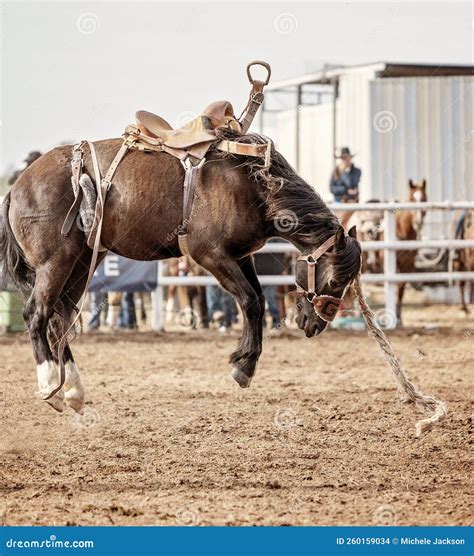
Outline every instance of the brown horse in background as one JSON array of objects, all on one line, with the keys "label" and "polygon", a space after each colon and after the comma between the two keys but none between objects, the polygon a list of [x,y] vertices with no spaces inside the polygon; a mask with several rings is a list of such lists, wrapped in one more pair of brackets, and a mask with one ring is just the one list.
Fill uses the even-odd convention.
[{"label": "brown horse in background", "polygon": [[[359,240],[364,241],[383,241],[384,237],[383,226],[383,211],[368,211],[354,216],[350,223],[357,225]],[[425,210],[416,210],[412,211],[400,210],[395,214],[396,226],[396,236],[398,240],[414,240],[419,239],[425,215]],[[369,254],[363,253],[362,264],[363,272],[369,271],[373,273],[383,273],[384,259],[384,252],[380,250]],[[411,273],[415,271],[416,250],[400,250],[396,252],[397,262],[397,273]],[[408,202],[427,202],[426,181],[416,182],[409,179]],[[397,324],[402,325],[402,306],[406,282],[397,283],[397,301],[396,312]],[[379,200],[371,200],[375,203]]]},{"label": "brown horse in background", "polygon": [[[402,240],[415,240],[420,238],[426,211],[420,210],[415,211],[399,211],[396,215],[396,231],[397,239]],[[416,271],[415,263],[417,250],[396,251],[398,273],[411,273]],[[410,178],[409,183],[409,191],[408,202],[427,202],[426,185],[426,180],[419,182],[413,182]],[[396,315],[398,324],[402,324],[402,306],[404,294],[406,286],[406,282],[397,283],[397,300]]]},{"label": "brown horse in background", "polygon": [[[453,270],[458,271],[474,271],[474,248],[466,248],[458,250],[457,257],[453,262]],[[474,240],[474,225],[472,212],[466,211],[460,231],[456,236],[457,239],[469,239]],[[470,313],[469,307],[468,306],[472,298],[472,289],[470,292],[471,299],[466,304],[465,295],[465,291],[466,281],[460,281],[459,284],[461,300],[461,306],[466,315]],[[472,283],[468,281],[468,284],[472,287]]]},{"label": "brown horse in background", "polygon": [[[234,296],[243,313],[243,331],[236,350],[231,355],[232,375],[242,388],[250,385],[262,348],[262,321],[265,309],[265,299],[254,268],[252,254],[274,236],[292,242],[302,254],[308,255],[332,237],[335,243],[319,258],[316,275],[316,291],[321,295],[340,297],[360,270],[360,246],[353,233],[347,236],[337,219],[310,185],[298,176],[281,155],[272,149],[269,168],[262,168],[262,160],[230,155],[211,150],[199,174],[196,192],[201,210],[192,212],[188,228],[188,246],[193,259],[216,277],[220,284]],[[61,227],[74,198],[71,182],[72,146],[61,146],[45,154],[24,171],[5,198],[3,227],[0,236],[0,251],[5,268],[25,296],[24,319],[29,331],[37,366],[39,394],[58,411],[62,411],[64,399],[78,412],[84,406],[84,391],[69,344],[64,349],[65,384],[60,389],[58,362],[55,348],[71,323],[76,305],[84,293],[92,255],[80,226],[73,227],[66,237],[61,234]],[[181,256],[177,231],[182,223],[184,170],[178,159],[163,152],[144,153],[131,149],[119,165],[106,200],[101,240],[106,249],[122,256],[138,260],[155,260]],[[329,323],[318,316],[310,299],[305,296],[298,305],[297,324],[309,338],[324,331]],[[122,143],[121,138],[95,142],[102,175],[111,163]],[[307,263],[302,261],[297,264],[296,275],[299,284],[308,290]],[[229,138],[250,142],[268,142],[257,134],[243,135],[227,132]],[[94,175],[90,153],[85,151],[83,172]],[[281,220],[290,225],[281,226]]]}]

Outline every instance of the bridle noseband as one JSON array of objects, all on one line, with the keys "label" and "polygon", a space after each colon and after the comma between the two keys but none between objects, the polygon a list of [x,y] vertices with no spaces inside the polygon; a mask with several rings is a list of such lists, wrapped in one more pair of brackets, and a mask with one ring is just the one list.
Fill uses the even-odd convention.
[{"label": "bridle noseband", "polygon": [[305,297],[313,306],[315,313],[324,321],[328,323],[334,320],[344,297],[344,292],[341,297],[336,297],[328,295],[319,295],[316,291],[316,271],[318,259],[332,247],[335,245],[336,237],[334,234],[313,252],[307,255],[302,255],[296,260],[306,262],[307,266],[307,279],[308,289],[306,290],[296,281],[296,290],[288,294],[295,297]]}]

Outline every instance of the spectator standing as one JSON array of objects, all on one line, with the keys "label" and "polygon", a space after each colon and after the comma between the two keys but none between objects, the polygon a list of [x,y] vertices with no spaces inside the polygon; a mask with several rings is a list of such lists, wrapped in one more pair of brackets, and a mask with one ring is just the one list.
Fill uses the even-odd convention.
[{"label": "spectator standing", "polygon": [[[339,152],[335,153],[336,159],[340,159],[332,174],[330,181],[330,189],[336,202],[349,203],[357,203],[359,200],[359,184],[361,176],[361,170],[354,165],[352,161],[354,154],[350,152],[349,147],[342,147]],[[345,227],[353,212],[349,211],[344,211],[340,218],[342,226]]]},{"label": "spectator standing", "polygon": [[[272,276],[283,275],[285,270],[285,257],[283,253],[258,253],[254,256],[254,260],[257,273],[260,276]],[[272,319],[272,328],[279,328],[281,325],[281,315],[277,298],[277,285],[262,285],[264,295],[267,303],[269,313]],[[273,239],[268,242],[269,244],[284,243],[277,239]]]}]

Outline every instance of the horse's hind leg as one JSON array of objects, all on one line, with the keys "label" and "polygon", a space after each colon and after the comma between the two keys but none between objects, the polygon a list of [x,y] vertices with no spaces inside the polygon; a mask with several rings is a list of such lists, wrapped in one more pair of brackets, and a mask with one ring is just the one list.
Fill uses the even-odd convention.
[{"label": "horse's hind leg", "polygon": [[[65,283],[75,261],[64,259],[57,261],[49,261],[35,269],[35,283],[31,294],[25,305],[23,314],[30,336],[37,367],[38,392],[40,396],[48,393],[59,385],[60,375],[56,354],[52,353],[48,340],[48,324]],[[63,411],[64,394],[61,390],[47,401],[56,411]]]},{"label": "horse's hind leg", "polygon": [[[85,392],[81,380],[78,368],[75,361],[71,350],[68,343],[65,345],[63,356],[63,360],[65,367],[65,378],[64,389],[65,399],[68,405],[78,413],[82,413],[84,407],[85,397]],[[78,304],[84,292],[91,261],[91,250],[86,250],[78,260],[62,292],[62,299],[68,298],[68,302],[63,302],[63,306],[71,308],[70,313],[66,316],[69,323],[74,314],[71,307]],[[105,253],[99,254],[98,263],[103,259]]]}]

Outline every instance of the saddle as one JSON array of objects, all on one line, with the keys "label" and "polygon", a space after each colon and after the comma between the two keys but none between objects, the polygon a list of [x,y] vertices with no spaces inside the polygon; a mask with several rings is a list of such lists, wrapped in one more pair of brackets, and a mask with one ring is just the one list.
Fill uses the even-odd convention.
[{"label": "saddle", "polygon": [[[97,199],[94,221],[88,234],[87,244],[95,251],[105,249],[100,242],[100,233],[105,199],[118,165],[129,150],[165,152],[181,160],[185,173],[183,188],[183,224],[178,240],[182,253],[189,255],[187,240],[187,228],[191,214],[198,173],[206,161],[205,157],[210,148],[237,155],[262,157],[268,167],[270,159],[271,142],[247,143],[222,139],[220,132],[224,129],[229,129],[244,135],[247,131],[264,98],[263,89],[270,79],[271,69],[267,62],[253,61],[247,67],[247,75],[252,87],[247,104],[240,118],[236,118],[232,104],[225,100],[215,101],[208,105],[201,114],[176,130],[162,117],[142,109],[136,113],[136,124],[127,126],[123,135],[124,141],[104,177],[101,177],[97,157],[93,143],[84,141],[74,147],[72,162],[72,180],[75,198],[62,227],[61,234],[67,235],[82,205],[84,179],[80,182],[83,160],[83,147],[87,144],[91,154],[95,176]],[[251,73],[251,67],[259,64],[266,69],[267,75],[264,81],[254,79]]]},{"label": "saddle", "polygon": [[236,131],[241,131],[241,127],[235,117],[232,105],[229,101],[222,100],[213,102],[204,109],[201,114],[178,129],[173,129],[171,125],[162,117],[143,110],[136,112],[137,125],[141,131],[153,137],[161,138],[164,144],[176,148],[183,148],[192,146],[203,142],[214,141],[216,137],[215,130],[221,127],[227,127],[228,123]]},{"label": "saddle", "polygon": [[197,159],[202,159],[208,149],[217,140],[219,128],[229,128],[241,133],[241,126],[235,116],[232,104],[228,101],[222,100],[213,102],[205,108],[201,114],[179,128],[175,129],[162,117],[140,109],[136,114],[136,126],[131,125],[126,128],[126,134],[130,135],[140,143],[143,150],[146,150],[146,146],[156,146],[183,160],[188,154]]}]

